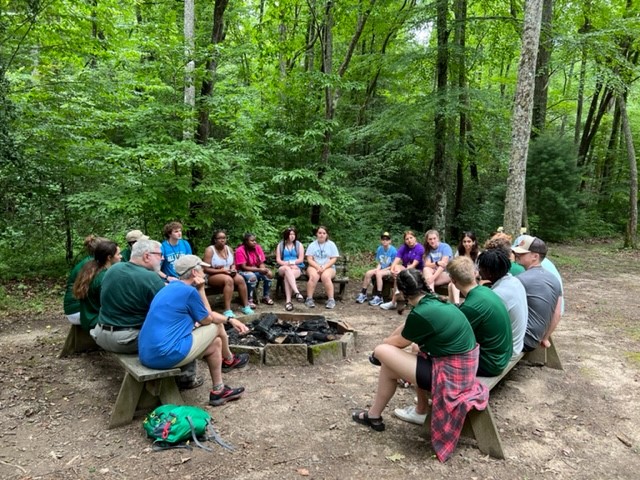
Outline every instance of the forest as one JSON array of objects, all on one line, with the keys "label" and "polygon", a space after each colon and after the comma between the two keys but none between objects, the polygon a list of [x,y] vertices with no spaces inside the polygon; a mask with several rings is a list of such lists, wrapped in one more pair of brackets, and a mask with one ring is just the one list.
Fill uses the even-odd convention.
[{"label": "forest", "polygon": [[[179,219],[196,252],[203,252],[215,228],[224,228],[237,243],[245,231],[254,232],[262,246],[275,245],[282,229],[294,224],[306,241],[316,225],[325,224],[343,252],[373,250],[381,231],[389,230],[399,245],[402,230],[438,228],[453,245],[463,230],[474,230],[481,240],[505,222],[505,207],[515,147],[522,147],[526,164],[518,175],[526,184],[518,223],[547,241],[560,242],[578,238],[625,236],[627,246],[634,247],[637,224],[637,169],[634,142],[640,135],[637,81],[640,75],[640,0],[278,0],[0,0],[0,201],[3,223],[0,233],[0,279],[28,274],[57,276],[79,255],[84,237],[92,232],[122,242],[127,230],[140,229],[157,240],[166,222]],[[526,100],[531,107],[525,139],[516,140],[519,67],[525,57],[526,11],[538,7],[531,95]]]}]

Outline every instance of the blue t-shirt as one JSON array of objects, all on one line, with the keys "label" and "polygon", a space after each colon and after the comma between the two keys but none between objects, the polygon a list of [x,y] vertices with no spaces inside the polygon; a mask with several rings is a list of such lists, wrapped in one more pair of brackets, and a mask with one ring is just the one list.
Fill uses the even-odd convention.
[{"label": "blue t-shirt", "polygon": [[432,250],[426,255],[429,260],[434,263],[439,262],[442,258],[446,256],[450,259],[453,257],[453,253],[451,247],[447,244],[443,242],[440,242],[438,247],[434,250]]},{"label": "blue t-shirt", "polygon": [[180,239],[176,245],[172,245],[166,240],[162,242],[161,247],[163,258],[161,269],[166,275],[178,278],[173,265],[176,260],[182,256],[192,254],[191,246],[187,241]]},{"label": "blue t-shirt", "polygon": [[138,338],[139,357],[142,364],[150,368],[161,369],[172,368],[184,359],[188,354],[192,345],[192,333],[195,322],[199,322],[209,315],[196,288],[179,281],[173,281],[159,291],[152,301]]},{"label": "blue t-shirt", "polygon": [[379,245],[376,252],[376,261],[380,264],[380,268],[383,269],[389,267],[395,258],[397,253],[396,249],[393,245],[389,245],[386,251],[382,245]]},{"label": "blue t-shirt", "polygon": [[397,251],[396,258],[401,258],[403,267],[407,267],[415,260],[419,261],[415,267],[418,271],[423,269],[423,265],[424,247],[418,242],[412,249],[405,244],[403,244]]}]

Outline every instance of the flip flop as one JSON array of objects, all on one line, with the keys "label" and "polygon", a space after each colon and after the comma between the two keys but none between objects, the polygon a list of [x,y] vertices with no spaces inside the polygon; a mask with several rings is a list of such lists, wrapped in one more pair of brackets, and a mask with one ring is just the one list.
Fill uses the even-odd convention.
[{"label": "flip flop", "polygon": [[385,426],[382,417],[373,418],[369,417],[368,410],[361,409],[357,409],[352,412],[352,419],[357,423],[371,427],[374,431],[385,431]]},{"label": "flip flop", "polygon": [[285,310],[288,311],[293,311],[294,309],[294,307],[292,303],[291,302],[287,302],[285,305]]}]

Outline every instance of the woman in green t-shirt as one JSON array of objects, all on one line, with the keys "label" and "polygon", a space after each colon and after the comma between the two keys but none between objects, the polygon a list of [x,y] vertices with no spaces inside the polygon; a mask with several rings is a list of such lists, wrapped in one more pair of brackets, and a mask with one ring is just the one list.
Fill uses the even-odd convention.
[{"label": "woman in green t-shirt", "polygon": [[111,265],[120,261],[121,257],[120,249],[116,243],[110,240],[105,239],[96,245],[93,259],[84,264],[77,277],[73,286],[73,294],[80,302],[80,323],[83,329],[88,332],[97,324],[98,316],[101,306],[100,297],[102,280],[107,270]]},{"label": "woman in green t-shirt", "polygon": [[[381,367],[375,401],[369,410],[355,410],[352,415],[354,421],[367,425],[378,431],[382,431],[385,427],[380,415],[395,392],[398,379],[406,379],[418,387],[418,405],[409,407],[400,412],[407,411],[405,416],[396,411],[396,416],[413,423],[424,423],[428,406],[426,391],[430,391],[432,386],[432,356],[439,357],[466,353],[474,349],[476,345],[475,337],[468,321],[455,305],[442,301],[428,289],[420,272],[414,268],[400,271],[397,282],[398,288],[413,307],[404,324],[400,326],[378,346],[374,350],[372,361],[381,362]],[[418,355],[404,349],[414,343],[421,349]]]}]

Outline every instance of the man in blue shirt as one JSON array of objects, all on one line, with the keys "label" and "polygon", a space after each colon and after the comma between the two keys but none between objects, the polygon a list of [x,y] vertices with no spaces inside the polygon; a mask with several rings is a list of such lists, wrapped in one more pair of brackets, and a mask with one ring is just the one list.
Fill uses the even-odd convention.
[{"label": "man in blue shirt", "polygon": [[227,335],[223,325],[230,324],[240,333],[245,333],[249,330],[244,324],[235,318],[224,316],[211,310],[204,291],[205,284],[202,266],[209,266],[193,255],[185,255],[174,261],[174,269],[179,281],[172,282],[157,293],[152,302],[138,338],[139,357],[142,364],[150,368],[165,369],[180,367],[200,358],[204,359],[208,365],[212,381],[212,387],[209,397],[209,404],[215,407],[239,398],[244,391],[244,387],[232,388],[223,384],[221,372],[244,367],[249,359],[248,354],[235,355],[230,352]]}]

